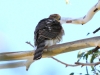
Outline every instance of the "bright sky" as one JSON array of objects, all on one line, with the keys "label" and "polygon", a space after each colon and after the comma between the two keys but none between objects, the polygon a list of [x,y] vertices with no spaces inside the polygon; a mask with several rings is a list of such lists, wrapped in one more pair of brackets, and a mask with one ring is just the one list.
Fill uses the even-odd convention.
[{"label": "bright sky", "polygon": [[[20,51],[22,51],[33,50],[31,49],[34,49],[25,43],[27,41],[29,41],[34,44],[34,40],[33,39],[34,35],[34,31],[35,27],[40,20],[44,18],[47,18],[50,14],[54,14],[55,13],[59,14],[63,17],[65,17],[78,18],[83,16],[88,12],[90,8],[96,4],[98,0],[70,0],[70,4],[67,5],[65,1],[66,0],[0,0],[0,52]],[[43,75],[67,75],[72,72],[73,72],[77,73],[75,74],[82,73],[86,74],[84,66],[82,69],[79,67],[71,68],[73,67],[67,67],[66,69],[65,65],[61,64],[50,58],[44,58],[32,64],[28,72],[27,70],[26,72],[25,67],[14,68],[12,69],[4,69],[0,70],[0,74],[1,73],[4,75]],[[92,34],[88,36],[86,36],[87,33],[92,31],[99,27],[100,23],[99,21],[100,17],[99,18],[100,13],[98,11],[92,20],[91,20],[87,23],[82,26],[83,25],[67,24],[63,24],[63,27],[65,31],[65,36],[63,37],[63,41],[60,43],[68,42],[76,40],[90,37],[99,35],[99,32],[94,35]],[[67,63],[71,64],[75,62],[76,62],[77,56],[78,51],[74,51],[76,52],[71,52],[62,54],[55,56],[57,58]]]}]

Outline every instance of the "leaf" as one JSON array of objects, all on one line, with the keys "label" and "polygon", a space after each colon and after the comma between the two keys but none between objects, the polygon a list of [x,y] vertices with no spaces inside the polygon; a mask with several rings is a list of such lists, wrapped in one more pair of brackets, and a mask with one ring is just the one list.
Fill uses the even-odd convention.
[{"label": "leaf", "polygon": [[92,71],[96,71],[95,70],[94,66],[91,66]]},{"label": "leaf", "polygon": [[93,62],[96,57],[96,55],[94,53],[91,57],[90,62],[93,63]]},{"label": "leaf", "polygon": [[93,53],[92,50],[90,50],[86,53],[89,55]]},{"label": "leaf", "polygon": [[96,51],[94,54],[97,56],[100,55],[100,51]]},{"label": "leaf", "polygon": [[77,58],[81,58],[84,54],[86,52],[83,52],[79,51],[77,57]]},{"label": "leaf", "polygon": [[88,55],[91,55],[93,53],[92,50],[89,50],[85,55],[84,53],[83,59],[87,59],[86,60],[88,59]]},{"label": "leaf", "polygon": [[100,70],[96,70],[99,72],[100,74]]},{"label": "leaf", "polygon": [[74,75],[73,71],[71,74],[70,72],[70,75]]},{"label": "leaf", "polygon": [[90,54],[86,54],[83,56],[84,57],[82,58],[87,60],[88,59],[88,55]]},{"label": "leaf", "polygon": [[[96,58],[94,54],[93,54],[90,60],[90,61],[92,64],[95,58]],[[95,72],[94,66],[91,66],[93,72],[94,70]]]},{"label": "leaf", "polygon": [[84,75],[88,75],[90,74],[86,74]]},{"label": "leaf", "polygon": [[[83,59],[86,59],[87,60],[89,55],[93,54],[93,50],[94,49],[90,50],[85,54],[84,53]],[[98,54],[97,51],[94,53]],[[100,54],[100,53],[99,52],[99,54]]]},{"label": "leaf", "polygon": [[99,75],[97,72],[96,75]]}]

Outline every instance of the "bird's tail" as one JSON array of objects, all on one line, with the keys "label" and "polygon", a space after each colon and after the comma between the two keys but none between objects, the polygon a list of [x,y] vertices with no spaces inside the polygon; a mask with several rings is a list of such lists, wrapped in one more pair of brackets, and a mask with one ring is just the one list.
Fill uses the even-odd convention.
[{"label": "bird's tail", "polygon": [[45,47],[45,42],[40,43],[38,46],[37,44],[37,49],[35,51],[34,56],[34,60],[37,60],[41,58],[42,56],[43,51]]}]

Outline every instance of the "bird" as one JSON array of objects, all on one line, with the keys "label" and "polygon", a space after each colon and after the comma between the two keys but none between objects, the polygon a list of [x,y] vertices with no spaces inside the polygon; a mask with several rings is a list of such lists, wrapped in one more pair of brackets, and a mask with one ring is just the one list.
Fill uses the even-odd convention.
[{"label": "bird", "polygon": [[51,16],[50,14],[48,18],[45,18],[39,21],[35,29],[34,34],[34,44],[36,47],[36,49],[34,53],[34,57],[33,60],[38,60],[42,58],[42,55],[45,49],[53,45],[55,45],[61,41],[64,34],[64,30],[60,22],[61,16],[58,14],[51,14]]}]

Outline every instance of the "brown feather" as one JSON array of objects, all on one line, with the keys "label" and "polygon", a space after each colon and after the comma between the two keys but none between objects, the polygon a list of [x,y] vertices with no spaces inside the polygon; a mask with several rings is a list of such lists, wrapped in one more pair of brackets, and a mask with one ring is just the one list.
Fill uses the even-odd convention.
[{"label": "brown feather", "polygon": [[46,47],[53,45],[61,41],[62,37],[64,33],[64,31],[60,23],[57,19],[61,18],[58,16],[50,15],[53,16],[54,16],[54,18],[52,17],[46,18],[40,21],[36,27],[34,34],[35,46],[37,46],[37,47],[36,51],[35,49],[34,60],[37,60],[41,58],[42,56],[43,51],[45,48]]}]

